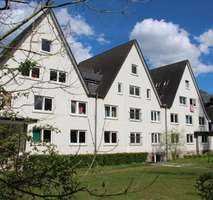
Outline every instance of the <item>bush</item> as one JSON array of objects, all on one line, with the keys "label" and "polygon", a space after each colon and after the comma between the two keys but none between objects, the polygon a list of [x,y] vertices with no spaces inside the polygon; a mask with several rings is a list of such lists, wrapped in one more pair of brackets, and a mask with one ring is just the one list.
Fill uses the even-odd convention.
[{"label": "bush", "polygon": [[213,200],[213,172],[209,172],[207,173],[206,173],[202,175],[200,175],[196,182],[196,186],[195,184],[197,191],[198,189],[198,194],[203,198],[201,199],[209,200]]},{"label": "bush", "polygon": [[50,162],[60,162],[60,163],[64,162],[69,165],[72,166],[83,167],[87,167],[93,164],[93,166],[98,165],[102,166],[111,165],[129,164],[132,163],[142,163],[146,161],[148,153],[117,153],[115,154],[98,154],[95,156],[94,154],[78,155],[56,155],[52,156],[44,155],[32,155],[30,159],[34,162],[38,161],[39,162],[43,162],[48,164]]}]

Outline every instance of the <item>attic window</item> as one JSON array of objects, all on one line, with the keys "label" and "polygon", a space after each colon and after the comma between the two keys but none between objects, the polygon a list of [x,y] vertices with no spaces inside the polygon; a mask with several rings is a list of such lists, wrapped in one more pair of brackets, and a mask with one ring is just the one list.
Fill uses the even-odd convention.
[{"label": "attic window", "polygon": [[189,89],[189,81],[187,80],[185,80],[185,85],[186,89]]},{"label": "attic window", "polygon": [[131,71],[132,74],[137,75],[138,74],[137,67],[139,66],[132,64]]},{"label": "attic window", "polygon": [[42,51],[49,52],[51,51],[51,41],[46,39],[42,39],[42,43],[41,47]]}]

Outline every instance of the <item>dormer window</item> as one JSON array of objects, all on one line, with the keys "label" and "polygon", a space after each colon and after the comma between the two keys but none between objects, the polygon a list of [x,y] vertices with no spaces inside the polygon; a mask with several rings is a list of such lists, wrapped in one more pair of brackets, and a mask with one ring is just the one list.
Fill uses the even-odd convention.
[{"label": "dormer window", "polygon": [[189,87],[190,85],[188,80],[185,80],[185,88],[188,89],[189,89]]},{"label": "dormer window", "polygon": [[42,39],[41,44],[42,42],[41,47],[42,51],[49,52],[51,51],[51,41],[46,39]]},{"label": "dormer window", "polygon": [[138,73],[138,68],[137,70],[138,66],[133,64],[132,63],[131,72],[132,74],[137,75]]}]

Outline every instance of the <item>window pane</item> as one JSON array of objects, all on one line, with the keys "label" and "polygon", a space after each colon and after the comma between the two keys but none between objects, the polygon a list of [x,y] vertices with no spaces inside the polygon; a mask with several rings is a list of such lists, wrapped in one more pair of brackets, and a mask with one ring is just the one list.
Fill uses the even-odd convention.
[{"label": "window pane", "polygon": [[28,78],[30,74],[30,70],[29,67],[23,67],[25,68],[21,69],[21,74],[24,76],[28,76]]},{"label": "window pane", "polygon": [[42,39],[42,50],[45,51],[50,52],[51,41],[44,39]]},{"label": "window pane", "polygon": [[43,133],[43,142],[50,143],[51,141],[51,130],[44,130]]},{"label": "window pane", "polygon": [[129,88],[130,91],[129,91],[131,95],[134,95],[134,88],[135,87],[131,86]]},{"label": "window pane", "polygon": [[42,96],[35,96],[34,99],[34,109],[37,110],[42,110],[43,98]]},{"label": "window pane", "polygon": [[71,101],[71,113],[76,113],[76,101]]},{"label": "window pane", "polygon": [[117,133],[116,132],[112,132],[111,139],[112,144],[113,143],[117,143]]},{"label": "window pane", "polygon": [[66,73],[64,72],[59,72],[59,82],[64,83],[66,82]]},{"label": "window pane", "polygon": [[105,106],[105,117],[110,117],[110,107],[109,106]]},{"label": "window pane", "polygon": [[134,110],[135,109],[130,109],[130,119],[134,119],[134,112],[135,114]]},{"label": "window pane", "polygon": [[110,132],[109,131],[105,131],[104,134],[104,142],[106,143],[110,143]]},{"label": "window pane", "polygon": [[33,68],[32,70],[32,74],[30,75],[34,78],[39,78],[40,73],[39,75],[40,71],[40,69],[36,67],[37,68]]},{"label": "window pane", "polygon": [[137,66],[136,65],[132,65],[132,72],[133,74],[137,74]]},{"label": "window pane", "polygon": [[139,133],[137,133],[136,136],[136,143],[140,143],[141,141],[140,142],[141,138]]},{"label": "window pane", "polygon": [[132,133],[130,135],[130,143],[135,143],[135,135],[136,134]]},{"label": "window pane", "polygon": [[86,104],[84,103],[80,103],[79,101],[79,114],[86,114]]},{"label": "window pane", "polygon": [[50,98],[45,98],[45,102],[44,109],[46,111],[52,111],[52,99]]},{"label": "window pane", "polygon": [[84,131],[80,131],[79,134],[79,143],[85,143],[85,132]]},{"label": "window pane", "polygon": [[118,92],[121,93],[122,91],[122,84],[120,83],[118,83]]},{"label": "window pane", "polygon": [[117,114],[116,107],[112,107],[112,117],[117,117]]},{"label": "window pane", "polygon": [[147,89],[147,97],[148,99],[151,98],[151,90],[149,89]]},{"label": "window pane", "polygon": [[70,138],[70,142],[73,143],[77,143],[77,130],[71,130]]},{"label": "window pane", "polygon": [[41,130],[39,129],[33,129],[33,138],[32,138],[34,143],[37,143],[41,142]]},{"label": "window pane", "polygon": [[136,96],[140,96],[140,88],[139,87],[135,87],[135,94]]},{"label": "window pane", "polygon": [[136,109],[135,112],[135,119],[139,120],[140,118],[140,109]]},{"label": "window pane", "polygon": [[51,70],[50,73],[50,80],[53,81],[57,81],[57,71]]}]

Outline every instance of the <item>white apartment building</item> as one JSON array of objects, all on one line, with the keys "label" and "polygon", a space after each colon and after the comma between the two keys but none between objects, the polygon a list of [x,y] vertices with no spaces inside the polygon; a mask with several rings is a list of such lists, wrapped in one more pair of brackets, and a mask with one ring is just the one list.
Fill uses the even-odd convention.
[{"label": "white apartment building", "polygon": [[[11,107],[20,117],[36,119],[38,122],[28,125],[28,133],[32,138],[32,142],[27,143],[26,150],[31,150],[36,146],[42,150],[44,149],[42,144],[47,143],[54,144],[60,154],[90,154],[95,153],[147,152],[151,155],[165,154],[165,145],[162,146],[163,137],[167,136],[167,144],[170,133],[179,133],[175,140],[181,140],[181,154],[201,152],[213,148],[213,139],[207,135],[208,129],[208,118],[189,61],[183,61],[151,70],[147,66],[137,41],[133,40],[77,64],[64,35],[52,10],[48,10],[34,20],[19,33],[10,44],[10,48],[3,51],[0,58],[0,65],[15,68],[29,60],[37,62],[31,70],[16,72],[15,77],[4,76],[1,81],[7,91],[15,91],[11,95],[19,98],[12,98]],[[201,136],[195,137],[195,132],[199,132]]]}]

